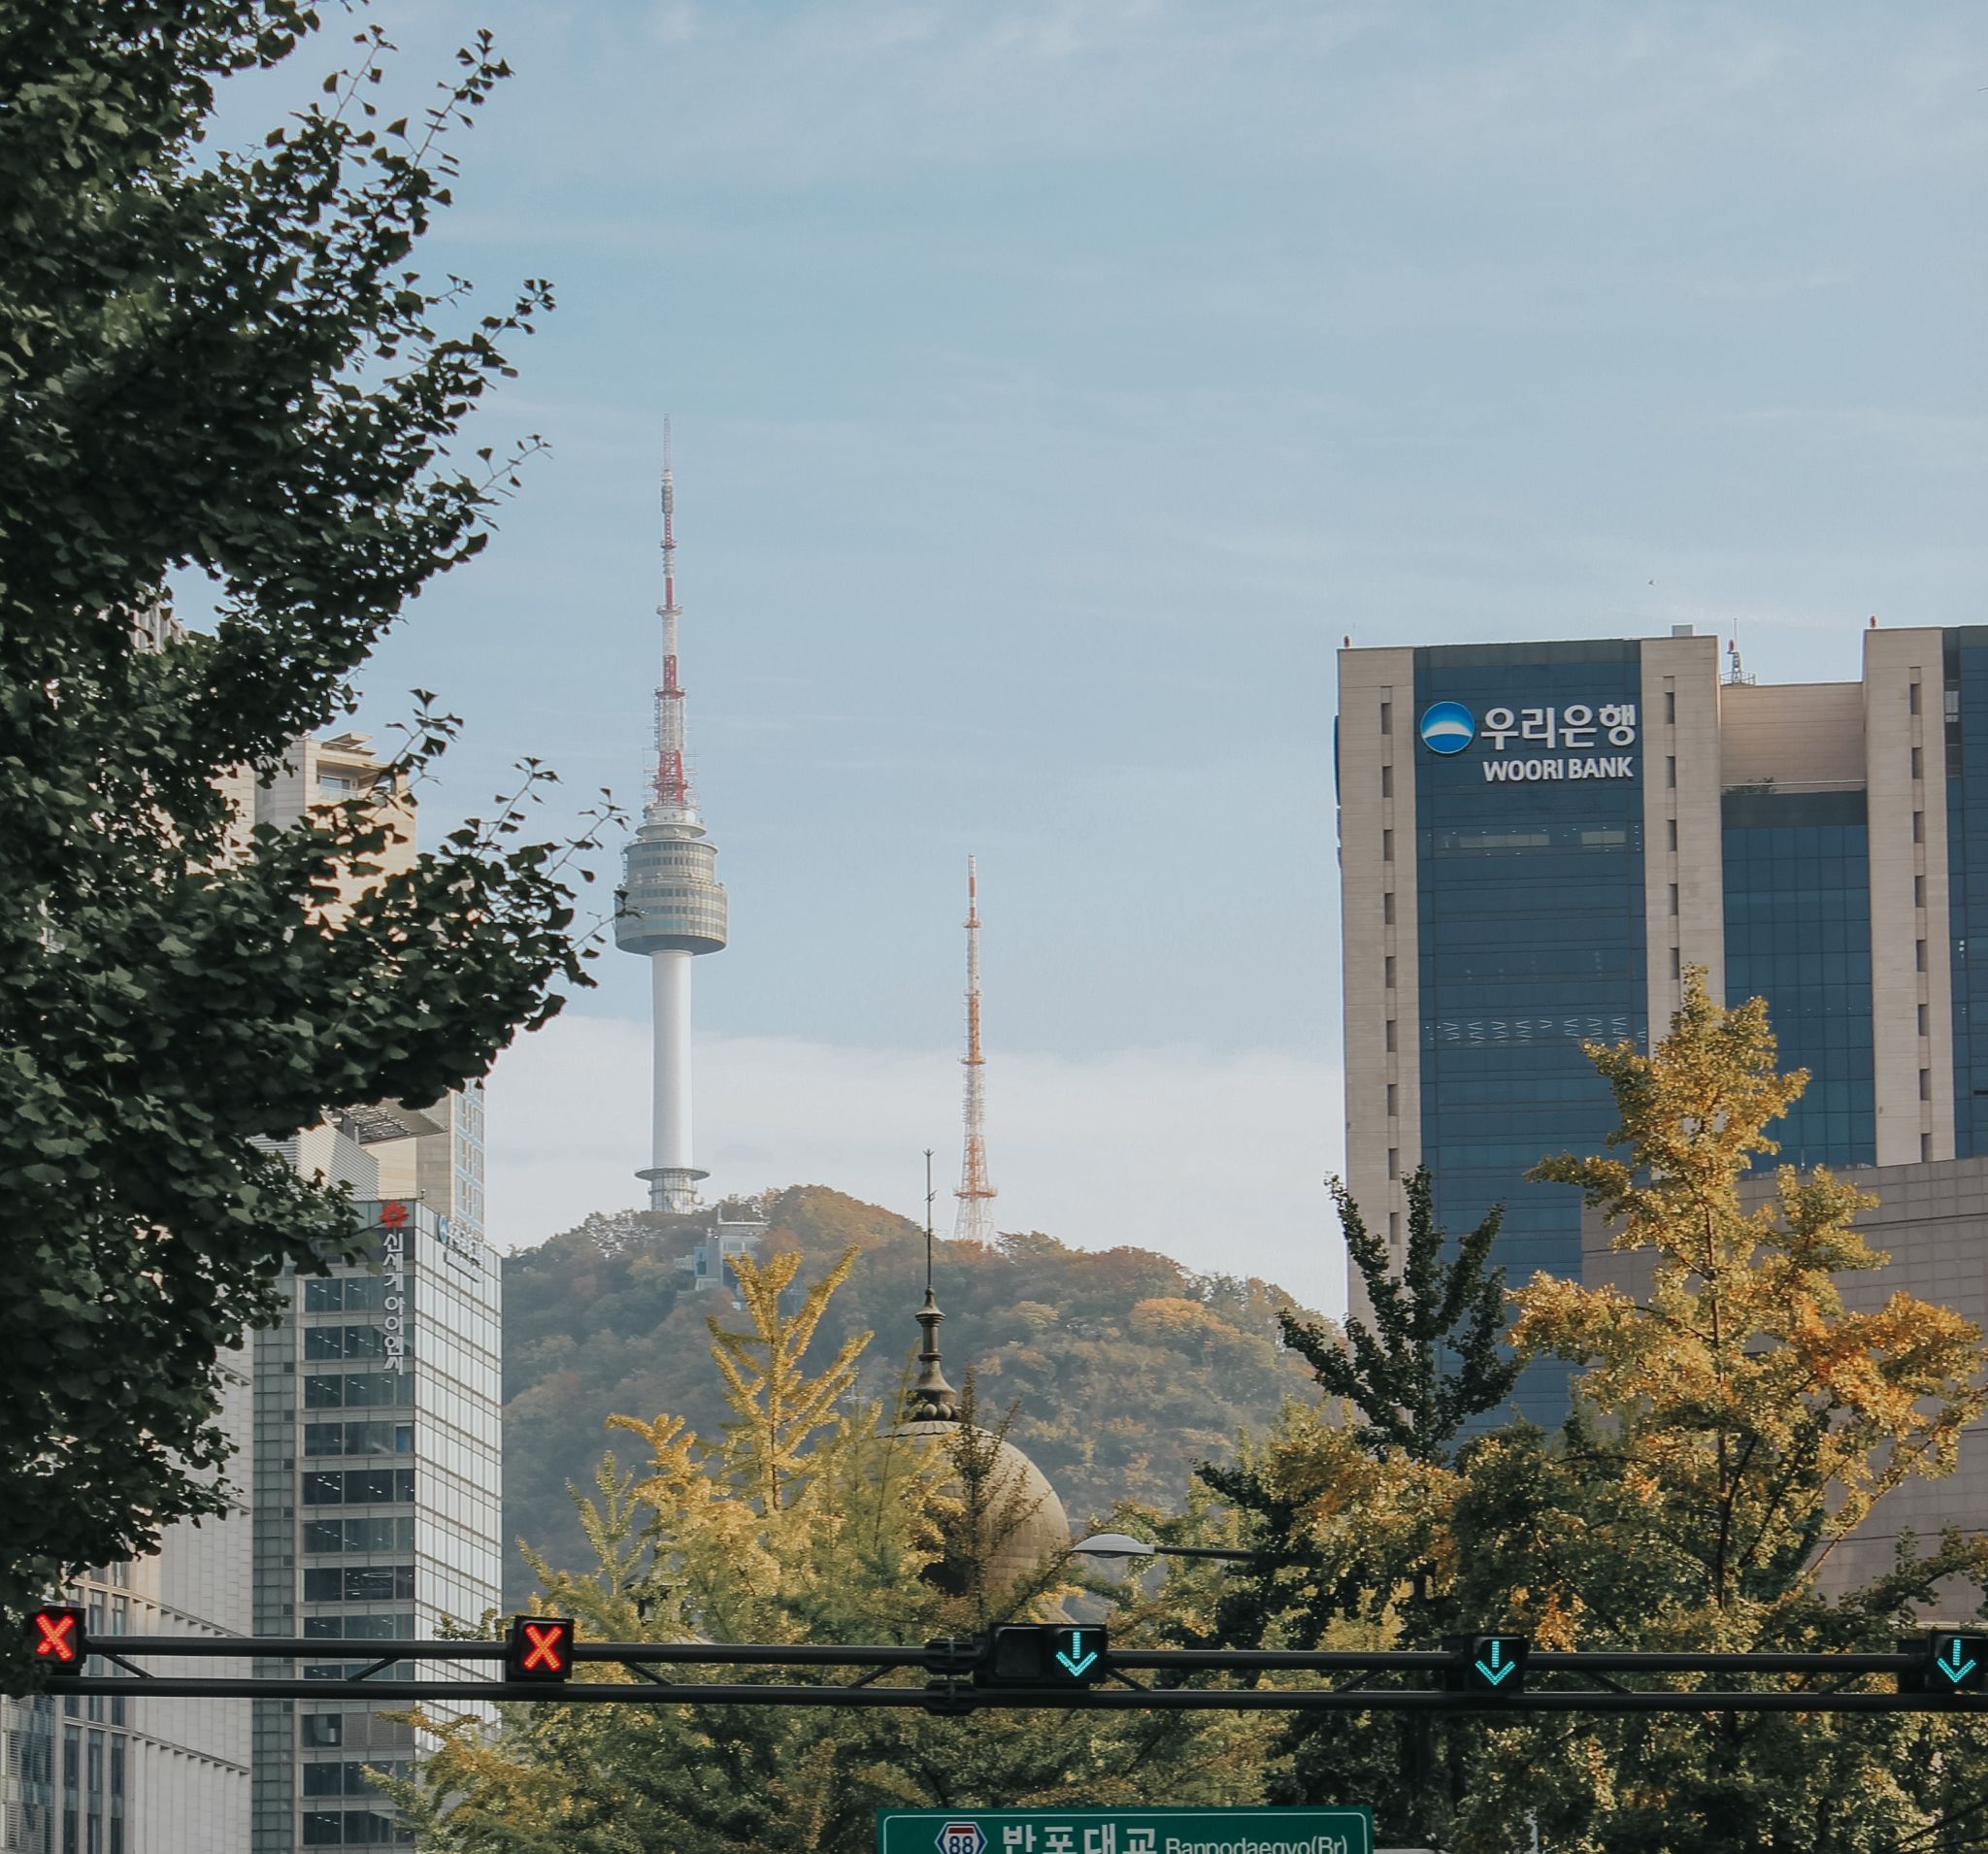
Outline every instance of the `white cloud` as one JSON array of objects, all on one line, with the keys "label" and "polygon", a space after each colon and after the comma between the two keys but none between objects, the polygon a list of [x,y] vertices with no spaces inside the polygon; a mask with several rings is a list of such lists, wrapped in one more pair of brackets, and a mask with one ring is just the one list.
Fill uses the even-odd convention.
[{"label": "white cloud", "polygon": [[[1342,1118],[1338,1066],[1268,1050],[1219,1055],[1195,1047],[1164,1046],[1081,1058],[1004,1053],[989,1061],[988,1140],[1000,1228],[1043,1230],[1086,1249],[1130,1243],[1163,1251],[1198,1271],[1262,1275],[1330,1313],[1343,1308],[1343,1252],[1319,1182],[1340,1161]],[[824,1184],[917,1215],[924,1146],[935,1147],[943,1230],[949,1227],[959,1152],[959,1063],[946,1053],[845,1047],[783,1038],[706,1037],[698,1044],[698,1141],[713,1193],[804,1182]],[[490,1227],[500,1247],[536,1243],[594,1210],[639,1203],[649,1103],[648,1025],[602,1017],[562,1017],[505,1054],[490,1084]]]}]

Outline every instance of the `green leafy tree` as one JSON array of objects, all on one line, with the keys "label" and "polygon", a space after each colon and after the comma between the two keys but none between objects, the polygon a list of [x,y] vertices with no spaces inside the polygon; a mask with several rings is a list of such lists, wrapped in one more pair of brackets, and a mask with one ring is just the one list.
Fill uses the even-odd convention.
[{"label": "green leafy tree", "polygon": [[[289,59],[317,22],[296,0],[23,0],[0,17],[0,1164],[13,1288],[0,1308],[0,1618],[75,1568],[146,1550],[171,1519],[217,1510],[216,1357],[275,1309],[272,1277],[345,1250],[350,1219],[340,1192],[294,1176],[266,1147],[336,1106],[391,1097],[420,1103],[483,1071],[514,1033],[557,1010],[554,981],[580,982],[565,846],[526,842],[523,813],[549,774],[528,763],[517,794],[393,875],[382,874],[392,822],[362,803],[324,808],[294,830],[248,839],[224,790],[349,706],[351,677],[411,596],[478,550],[512,466],[486,451],[469,472],[448,458],[451,437],[547,297],[535,282],[505,312],[480,317],[407,266],[448,189],[447,141],[505,72],[480,40],[422,118],[386,122],[374,99],[386,44],[372,30],[321,97],[239,155],[209,143],[218,81]],[[168,575],[205,578],[218,611],[212,632],[182,636],[160,621]],[[417,783],[453,731],[424,701],[388,782]]]},{"label": "green leafy tree", "polygon": [[[713,1350],[730,1415],[718,1440],[698,1442],[678,1416],[614,1421],[642,1438],[649,1462],[640,1474],[607,1460],[581,1514],[596,1562],[585,1573],[563,1573],[533,1553],[544,1607],[578,1617],[583,1634],[617,1639],[913,1643],[977,1628],[986,1613],[1040,1614],[1074,1590],[1067,1566],[1052,1561],[1029,1568],[997,1593],[991,1563],[1014,1518],[987,1434],[930,1440],[896,1432],[878,1403],[847,1407],[845,1347],[824,1370],[788,1378],[780,1410],[767,1395],[779,1360],[799,1360],[811,1310],[783,1313],[779,1294],[745,1294],[746,1330],[718,1333]],[[1249,1801],[1259,1785],[1262,1727],[1255,1719],[1173,1713],[1004,1713],[935,1719],[918,1707],[885,1710],[679,1705],[659,1694],[654,1705],[508,1706],[494,1739],[474,1724],[439,1725],[440,1747],[410,1781],[386,1784],[429,1847],[471,1854],[559,1848],[561,1854],[613,1854],[649,1846],[686,1854],[859,1853],[874,1846],[876,1809],[889,1805],[1093,1805],[1166,1797],[1181,1804]],[[1157,1644],[1180,1639],[1168,1602],[1132,1584],[1113,1628]],[[783,1681],[782,1672],[712,1667],[672,1670],[690,1680]],[[587,1667],[584,1677],[626,1682],[623,1670]],[[891,1684],[922,1685],[913,1673],[884,1676]],[[779,1277],[772,1264],[753,1277],[761,1287]]]},{"label": "green leafy tree", "polygon": [[1489,1258],[1504,1217],[1499,1206],[1454,1244],[1435,1217],[1433,1181],[1426,1166],[1407,1177],[1408,1240],[1401,1269],[1394,1271],[1384,1242],[1371,1232],[1342,1179],[1328,1180],[1350,1256],[1363,1284],[1374,1324],[1349,1316],[1342,1345],[1332,1331],[1286,1309],[1279,1318],[1286,1341],[1306,1359],[1326,1395],[1343,1400],[1358,1414],[1358,1440],[1372,1450],[1399,1449],[1417,1462],[1444,1462],[1466,1422],[1504,1404],[1521,1369],[1503,1342],[1508,1325],[1504,1269],[1491,1267]]},{"label": "green leafy tree", "polygon": [[[1215,1611],[1215,1639],[1227,1645],[1322,1646],[1352,1640],[1429,1649],[1457,1622],[1450,1597],[1448,1511],[1457,1494],[1456,1440],[1470,1420],[1505,1403],[1521,1364],[1502,1343],[1508,1323],[1504,1272],[1489,1262],[1503,1215],[1497,1208],[1454,1243],[1435,1216],[1432,1175],[1420,1167],[1407,1177],[1408,1241],[1399,1272],[1341,1180],[1329,1180],[1352,1262],[1364,1285],[1373,1324],[1349,1316],[1343,1338],[1286,1309],[1279,1318],[1286,1341],[1307,1361],[1327,1401],[1323,1410],[1288,1407],[1274,1429],[1230,1467],[1202,1466],[1201,1478],[1237,1508],[1257,1560],[1233,1574]],[[1386,1828],[1418,1835],[1445,1812],[1437,1798],[1460,1780],[1454,1730],[1412,1714],[1355,1718],[1325,1713],[1293,1715],[1276,1741],[1280,1758],[1270,1793],[1282,1802],[1373,1800]]]}]

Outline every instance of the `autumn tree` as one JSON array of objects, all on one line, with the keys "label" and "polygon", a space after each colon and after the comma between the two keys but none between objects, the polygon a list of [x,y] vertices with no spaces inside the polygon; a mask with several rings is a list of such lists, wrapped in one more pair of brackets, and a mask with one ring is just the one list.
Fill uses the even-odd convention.
[{"label": "autumn tree", "polygon": [[[1299,1354],[1279,1344],[1278,1312],[1291,1299],[1265,1280],[1200,1275],[1150,1251],[1091,1252],[1028,1233],[985,1245],[938,1240],[948,1354],[973,1361],[990,1430],[1013,1410],[1009,1436],[1053,1481],[1075,1526],[1103,1518],[1125,1500],[1163,1510],[1179,1506],[1199,1460],[1230,1458],[1239,1433],[1271,1425],[1284,1395],[1303,1391],[1310,1376]],[[516,1531],[564,1563],[586,1562],[589,1550],[563,1488],[569,1478],[589,1482],[610,1410],[671,1409],[701,1434],[715,1434],[730,1412],[706,1352],[705,1316],[712,1303],[678,1263],[702,1237],[698,1219],[631,1211],[600,1218],[505,1258],[507,1510]],[[812,1343],[830,1354],[846,1339],[873,1329],[881,1337],[859,1356],[856,1399],[889,1399],[908,1351],[924,1273],[923,1232],[911,1221],[818,1186],[771,1193],[760,1206],[771,1224],[761,1254],[798,1249],[811,1280],[853,1245],[861,1261],[829,1303]],[[520,1561],[507,1567],[507,1601],[521,1605],[530,1590]]]},{"label": "autumn tree", "polygon": [[[985,1621],[991,1555],[1001,1544],[998,1475],[977,1498],[973,1482],[992,1438],[907,1436],[879,1403],[851,1406],[840,1390],[852,1356],[846,1345],[820,1371],[801,1369],[810,1327],[853,1257],[847,1256],[789,1312],[769,1286],[793,1284],[789,1257],[743,1272],[746,1327],[716,1330],[713,1352],[732,1416],[717,1440],[698,1440],[678,1417],[615,1418],[616,1429],[640,1436],[647,1462],[633,1472],[607,1461],[581,1514],[597,1562],[576,1573],[533,1556],[544,1607],[578,1617],[583,1634],[618,1639],[911,1643],[969,1631]],[[1262,1725],[1250,1718],[1166,1714],[1007,1712],[935,1719],[916,1706],[891,1710],[673,1705],[661,1694],[654,1705],[506,1706],[494,1739],[472,1723],[440,1726],[440,1747],[410,1781],[387,1784],[427,1846],[466,1854],[557,1846],[563,1854],[614,1854],[641,1846],[705,1854],[804,1849],[857,1854],[874,1846],[876,1809],[889,1805],[1072,1806],[1138,1803],[1159,1792],[1181,1804],[1252,1800],[1259,1781]],[[997,1614],[1043,1615],[1075,1588],[1070,1565],[1049,1561],[1011,1580]],[[1133,1586],[1122,1613],[1135,1640],[1176,1641],[1162,1598]],[[692,1680],[784,1681],[782,1672],[713,1667],[672,1670]],[[626,1682],[624,1670],[587,1665],[581,1677]],[[795,1366],[775,1407],[776,1359]],[[883,1676],[889,1684],[923,1684],[916,1672]]]},{"label": "autumn tree", "polygon": [[[1895,1567],[1862,1585],[1825,1579],[1833,1556],[1882,1498],[1911,1480],[1950,1473],[1961,1433],[1984,1408],[1982,1334],[1955,1312],[1896,1292],[1870,1311],[1848,1310],[1844,1285],[1883,1263],[1852,1224],[1872,1199],[1827,1171],[1773,1173],[1771,1189],[1742,1196],[1742,1180],[1776,1150],[1767,1129],[1806,1086],[1806,1074],[1781,1075],[1764,1003],[1720,1008],[1694,972],[1668,1038],[1648,1056],[1627,1044],[1590,1049],[1621,1115],[1607,1154],[1549,1158],[1532,1175],[1576,1188],[1611,1228],[1623,1284],[1590,1285],[1540,1276],[1517,1294],[1519,1349],[1574,1365],[1571,1414],[1558,1437],[1512,1425],[1470,1453],[1452,1524],[1456,1600],[1479,1617],[1514,1620],[1548,1647],[1788,1651],[1886,1649],[1931,1606],[1978,1606],[1988,1571],[1988,1538],[1959,1534],[1901,1548]],[[1988,1767],[1979,1731],[1931,1715],[1757,1716],[1557,1720],[1492,1733],[1454,1818],[1457,1847],[1505,1847],[1513,1808],[1534,1810],[1547,1845],[1604,1850],[1942,1848],[1978,1845]]]},{"label": "autumn tree", "polygon": [[[296,57],[318,19],[301,0],[23,0],[0,15],[0,1187],[7,1205],[11,1290],[0,1309],[0,1622],[73,1569],[147,1550],[172,1519],[222,1510],[215,1360],[275,1310],[274,1276],[346,1251],[352,1222],[342,1193],[294,1175],[269,1148],[331,1108],[392,1097],[419,1104],[484,1071],[513,1034],[557,1010],[556,982],[581,982],[563,846],[529,842],[523,812],[547,774],[526,767],[514,796],[339,909],[339,887],[381,870],[389,826],[359,803],[322,807],[295,830],[249,839],[220,788],[237,769],[272,770],[296,739],[349,708],[352,677],[412,597],[480,548],[512,458],[452,459],[452,438],[548,297],[537,282],[491,315],[471,308],[459,280],[424,283],[411,255],[448,193],[451,141],[505,70],[480,39],[418,119],[388,120],[375,100],[389,47],[372,30],[317,98],[237,154],[212,144],[217,84]],[[452,729],[423,706],[387,781],[419,782]],[[182,634],[164,618],[170,575],[209,589],[217,612],[212,629]]]}]

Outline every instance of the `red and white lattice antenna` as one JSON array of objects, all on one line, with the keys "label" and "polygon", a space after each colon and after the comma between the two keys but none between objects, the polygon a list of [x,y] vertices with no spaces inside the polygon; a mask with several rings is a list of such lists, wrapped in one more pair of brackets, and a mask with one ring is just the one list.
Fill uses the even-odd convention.
[{"label": "red and white lattice antenna", "polygon": [[663,627],[663,682],[656,694],[656,767],[653,794],[653,809],[681,816],[695,813],[686,767],[683,692],[679,674],[678,632],[680,613],[675,591],[674,485],[669,418],[665,418],[661,492],[664,601],[657,609]]},{"label": "red and white lattice antenna", "polygon": [[966,1053],[964,1057],[964,1148],[955,1237],[984,1242],[994,1238],[990,1205],[997,1194],[989,1179],[984,1138],[984,1059],[981,1044],[979,964],[979,920],[977,909],[976,858],[969,856],[969,911],[967,921]]}]

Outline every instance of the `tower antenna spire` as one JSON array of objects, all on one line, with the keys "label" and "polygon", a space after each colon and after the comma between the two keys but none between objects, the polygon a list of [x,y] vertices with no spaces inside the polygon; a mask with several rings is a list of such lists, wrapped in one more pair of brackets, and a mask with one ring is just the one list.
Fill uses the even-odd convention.
[{"label": "tower antenna spire", "polygon": [[687,774],[685,754],[684,693],[679,675],[679,623],[680,616],[675,586],[674,480],[670,420],[666,415],[660,494],[662,525],[663,600],[656,610],[662,622],[663,680],[656,693],[656,769],[653,785],[653,810],[671,811],[694,822],[695,811]]},{"label": "tower antenna spire", "polygon": [[979,973],[979,929],[976,857],[968,856],[969,913],[965,924],[967,935],[966,1041],[963,1114],[964,1134],[962,1169],[955,1237],[987,1243],[994,1236],[990,1204],[997,1194],[989,1179],[984,1139],[984,1058],[981,1045],[981,1006]]},{"label": "tower antenna spire", "polygon": [[614,923],[617,946],[651,960],[654,1037],[651,1164],[638,1175],[650,1184],[650,1209],[680,1213],[696,1208],[697,1183],[709,1175],[693,1164],[691,1130],[691,959],[723,948],[728,931],[727,898],[715,872],[715,847],[708,840],[693,800],[686,766],[684,697],[679,667],[679,607],[675,583],[674,481],[671,426],[665,417],[660,493],[663,597],[656,609],[662,627],[663,675],[655,695],[655,760],[650,794],[642,824],[624,853],[624,905]]}]

